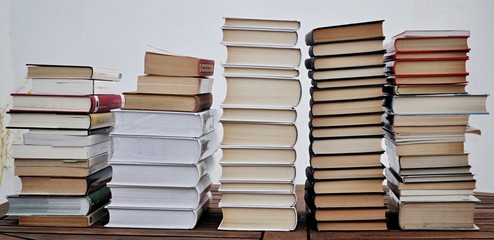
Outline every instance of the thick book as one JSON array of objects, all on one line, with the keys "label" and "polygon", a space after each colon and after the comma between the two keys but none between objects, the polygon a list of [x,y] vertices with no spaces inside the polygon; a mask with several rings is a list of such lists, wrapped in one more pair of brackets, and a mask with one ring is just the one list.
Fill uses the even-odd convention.
[{"label": "thick book", "polygon": [[425,170],[429,169],[448,168],[459,168],[470,167],[468,163],[468,153],[453,154],[447,155],[441,155],[407,156],[398,156],[391,152],[388,155],[389,167],[399,174],[403,171],[416,171],[420,169]]},{"label": "thick book", "polygon": [[89,146],[110,140],[110,136],[107,134],[96,134],[85,136],[68,135],[56,134],[42,134],[32,133],[28,132],[28,133],[23,134],[23,143],[26,145],[40,145],[63,146]]},{"label": "thick book", "polygon": [[315,102],[311,101],[311,112],[313,116],[343,115],[356,114],[375,113],[379,113],[383,112],[383,97],[377,97],[379,98],[368,99],[340,101]]},{"label": "thick book", "polygon": [[466,51],[456,51],[434,52],[399,52],[389,53],[384,55],[384,60],[385,62],[389,61],[402,60],[418,60],[439,59],[445,59],[443,60],[452,59],[450,60],[457,59],[463,59],[467,60],[468,58],[468,50],[464,50]]},{"label": "thick book", "polygon": [[316,181],[323,180],[327,180],[350,179],[371,179],[375,178],[382,179],[384,175],[383,174],[383,166],[374,167],[360,168],[352,169],[354,168],[346,169],[315,169],[310,166],[306,167],[306,175]]},{"label": "thick book", "polygon": [[326,80],[341,80],[350,79],[367,78],[384,77],[383,66],[364,66],[360,67],[339,69],[334,69],[308,70],[308,77],[313,80],[317,81]]},{"label": "thick book", "polygon": [[85,216],[107,204],[110,200],[111,196],[110,188],[104,186],[86,196],[42,196],[20,195],[12,195],[7,197],[9,204],[9,212],[6,214],[13,216]]},{"label": "thick book", "polygon": [[462,58],[458,59],[421,59],[417,60],[411,59],[398,60],[386,62],[385,67],[385,73],[391,73],[397,76],[464,76],[468,75],[466,68],[466,63],[467,59]]},{"label": "thick book", "polygon": [[242,18],[230,17],[224,17],[224,27],[236,28],[249,29],[264,29],[268,30],[273,29],[279,29],[297,31],[300,27],[300,22],[296,20],[269,19]]},{"label": "thick book", "polygon": [[220,163],[223,165],[246,165],[253,164],[251,165],[271,166],[269,165],[278,166],[283,166],[292,165],[295,163],[297,156],[296,152],[293,148],[289,147],[277,148],[262,148],[239,146],[235,146],[223,145],[222,148],[223,154],[223,158]]},{"label": "thick book", "polygon": [[107,141],[98,143],[93,145],[87,146],[63,146],[41,145],[34,145],[14,144],[12,148],[12,156],[15,158],[28,158],[51,159],[86,159],[105,153],[109,152],[111,149],[111,141]]},{"label": "thick book", "polygon": [[358,67],[367,66],[383,66],[383,53],[382,52],[378,53],[360,54],[338,56],[320,57],[315,57],[309,58],[305,60],[305,68],[315,70],[332,69],[337,69]]},{"label": "thick book", "polygon": [[317,139],[312,141],[310,145],[310,151],[315,155],[328,155],[347,154],[370,153],[379,153],[384,151],[381,145],[382,137],[354,137],[352,138],[345,138],[323,139]]},{"label": "thick book", "polygon": [[121,108],[124,102],[122,96],[117,94],[95,95],[58,95],[36,94],[13,93],[11,95],[13,99],[13,105],[9,112],[49,112],[62,113],[66,112],[81,113],[108,112],[112,109]]},{"label": "thick book", "polygon": [[297,199],[296,195],[292,193],[284,194],[255,193],[239,193],[223,192],[222,195],[221,200],[218,204],[219,208],[228,207],[242,206],[257,207],[292,207],[296,205]]},{"label": "thick book", "polygon": [[316,227],[318,231],[381,231],[388,230],[387,224],[385,220],[369,220],[367,221],[320,221],[316,223]]},{"label": "thick book", "polygon": [[220,187],[219,187],[218,191],[222,193],[249,193],[270,194],[295,194],[295,186],[294,182],[233,182],[221,181]]},{"label": "thick book", "polygon": [[305,201],[317,209],[334,208],[334,209],[351,208],[360,208],[383,207],[384,205],[384,199],[385,193],[359,193],[337,194],[316,194],[310,191],[310,189],[305,191],[305,196],[304,194]]},{"label": "thick book", "polygon": [[209,192],[212,183],[209,175],[202,178],[197,185],[190,187],[155,186],[150,185],[150,186],[127,184],[120,184],[111,182],[106,185],[111,189],[112,197],[112,206],[116,207],[121,206],[132,206],[136,207],[140,206],[145,207],[168,208],[193,209],[197,208],[202,198]]},{"label": "thick book", "polygon": [[466,88],[466,84],[452,84],[430,85],[423,85],[416,84],[412,85],[384,85],[383,92],[393,95],[413,95],[434,94],[467,94]]},{"label": "thick book", "polygon": [[355,126],[333,127],[312,127],[310,130],[310,139],[325,139],[329,138],[350,137],[362,137],[379,136],[383,136],[382,124],[375,125]]},{"label": "thick book", "polygon": [[18,216],[20,226],[51,227],[88,227],[92,225],[101,219],[108,215],[108,211],[104,206],[84,216],[47,216],[49,215],[41,216]]},{"label": "thick book", "polygon": [[297,32],[295,30],[287,29],[273,28],[269,29],[257,28],[251,28],[231,26],[223,26],[222,29],[223,36],[222,41],[223,44],[228,45],[232,44],[235,45],[241,44],[250,45],[268,45],[281,46],[292,47],[296,45],[298,38]]},{"label": "thick book", "polygon": [[389,109],[393,114],[412,115],[428,115],[432,114],[436,115],[441,114],[445,115],[450,114],[462,115],[469,114],[487,114],[486,104],[487,94],[434,94],[430,95],[391,95],[386,98],[383,105]]},{"label": "thick book", "polygon": [[208,209],[212,198],[210,193],[207,193],[201,200],[197,207],[193,209],[153,207],[133,206],[114,206],[113,203],[107,206],[110,215],[110,219],[108,223],[105,227],[132,228],[150,228],[173,229],[193,229],[196,225],[200,218]]},{"label": "thick book", "polygon": [[385,43],[385,47],[388,53],[410,52],[415,53],[440,52],[453,52],[458,51],[463,52],[469,50],[467,40],[470,36],[470,32],[466,30],[408,30],[392,37],[391,40]]},{"label": "thick book", "polygon": [[214,60],[207,59],[188,56],[183,56],[164,53],[150,52],[145,52],[144,71],[145,74],[167,76],[186,76],[190,77],[197,76],[212,76],[214,72]]},{"label": "thick book", "polygon": [[382,153],[380,152],[375,153],[352,154],[330,155],[310,155],[310,166],[315,169],[349,169],[373,167],[378,167],[382,166],[380,161]]},{"label": "thick book", "polygon": [[212,172],[216,165],[219,157],[213,155],[196,164],[167,164],[138,162],[110,162],[113,169],[113,173],[112,183],[115,184],[126,185],[149,186],[187,187],[191,188],[196,186],[202,179]]},{"label": "thick book", "polygon": [[357,114],[344,115],[328,116],[313,116],[312,111],[309,113],[310,123],[309,121],[310,127],[314,128],[319,127],[336,127],[355,126],[378,125],[382,125],[382,112],[373,113]]},{"label": "thick book", "polygon": [[222,64],[224,69],[223,74],[224,76],[239,77],[263,77],[286,78],[294,78],[299,76],[299,70],[295,67],[272,67],[247,65],[229,64]]},{"label": "thick book", "polygon": [[33,79],[32,84],[32,89],[31,93],[36,94],[46,94],[69,95],[92,95],[111,94],[115,94],[120,93],[119,84],[121,83],[114,81],[95,80],[75,79]]},{"label": "thick book", "polygon": [[35,176],[58,177],[85,177],[102,169],[108,167],[108,153],[104,153],[87,159],[50,159],[28,158],[14,158],[15,174],[19,176]]},{"label": "thick book", "polygon": [[209,93],[194,95],[175,95],[155,94],[131,92],[125,92],[123,94],[125,98],[125,106],[121,109],[130,110],[145,110],[166,111],[189,112],[197,112],[209,109],[212,105],[213,99],[213,95]]},{"label": "thick book", "polygon": [[112,134],[125,135],[167,136],[172,137],[193,137],[198,138],[218,128],[219,124],[219,119],[221,115],[221,111],[217,109],[212,109],[194,113],[184,112],[156,111],[132,110],[117,110],[113,111],[115,118],[115,128]]},{"label": "thick book", "polygon": [[467,84],[467,74],[461,74],[452,76],[432,75],[392,75],[392,74],[388,76],[387,81],[388,82],[395,85],[435,85],[456,84]]},{"label": "thick book", "polygon": [[273,165],[239,164],[222,164],[222,174],[220,180],[222,181],[235,182],[248,182],[252,181],[265,182],[289,182],[294,181],[296,173],[295,166],[293,165],[283,165],[279,166]]},{"label": "thick book", "polygon": [[101,127],[103,128],[87,129],[59,129],[37,128],[33,128],[29,129],[29,132],[35,134],[44,134],[59,135],[63,135],[84,136],[88,136],[98,134],[110,134],[113,128],[114,127]]},{"label": "thick book", "polygon": [[40,78],[44,79],[49,78],[55,78],[78,79],[90,79],[101,80],[116,81],[120,81],[122,74],[115,70],[97,67],[87,66],[63,65],[57,65],[35,64],[27,64],[27,78],[34,79]]},{"label": "thick book", "polygon": [[384,205],[380,207],[373,207],[367,208],[363,207],[359,208],[335,209],[317,209],[311,210],[314,212],[315,218],[318,221],[354,221],[377,220],[385,220],[386,218],[385,213],[387,209]]},{"label": "thick book", "polygon": [[385,50],[383,47],[383,43],[384,37],[375,37],[377,38],[361,39],[344,41],[324,43],[319,44],[310,46],[308,51],[310,57],[321,57],[334,56],[356,54],[379,53],[383,54]]},{"label": "thick book", "polygon": [[301,61],[301,52],[299,48],[280,47],[268,46],[256,46],[234,45],[226,45],[227,51],[227,57],[226,64],[247,65],[258,66],[283,67],[287,68],[292,67],[292,68],[300,66]]},{"label": "thick book", "polygon": [[213,84],[213,79],[204,77],[183,77],[169,76],[147,75],[143,75],[138,77],[137,84],[137,93],[144,93],[165,94],[188,95],[194,95],[207,93],[211,93]]},{"label": "thick book", "polygon": [[295,109],[291,107],[283,108],[261,107],[254,106],[234,105],[228,105],[222,104],[221,107],[223,111],[221,118],[222,121],[241,121],[264,122],[271,122],[290,123],[294,123],[297,118],[297,113]]},{"label": "thick book", "polygon": [[402,115],[388,112],[383,115],[383,122],[386,124],[396,126],[453,126],[464,125],[462,126],[468,125],[469,116],[468,114],[446,115]]},{"label": "thick book", "polygon": [[223,139],[221,143],[223,145],[248,146],[254,147],[255,146],[264,148],[268,147],[291,147],[295,145],[298,135],[296,126],[292,123],[289,124],[275,123],[241,122],[233,121],[221,121],[224,129]]},{"label": "thick book", "polygon": [[387,84],[388,80],[383,74],[375,76],[367,77],[364,76],[352,78],[346,78],[343,75],[341,79],[337,78],[324,80],[325,79],[316,80],[312,80],[311,83],[312,87],[319,89],[329,89],[334,88],[353,87],[365,86],[376,85],[382,85]]},{"label": "thick book", "polygon": [[376,85],[359,86],[351,87],[340,87],[336,88],[324,89],[310,88],[311,97],[313,102],[338,101],[345,100],[349,100],[370,99],[377,98],[383,96],[383,84],[378,84]]},{"label": "thick book", "polygon": [[[235,77],[225,77],[227,86],[226,96],[222,104],[237,105],[246,105],[270,108],[268,107],[294,107],[298,105],[302,96],[302,89],[300,81],[298,79],[290,78],[265,78],[257,77],[259,78]],[[281,92],[280,89],[284,89]]]},{"label": "thick book", "polygon": [[382,27],[384,20],[376,20],[378,21],[373,21],[347,24],[331,26],[316,28],[307,33],[305,37],[305,43],[308,45],[314,45],[322,43],[353,40],[359,39],[378,38],[383,38],[383,27]]},{"label": "thick book", "polygon": [[83,130],[92,130],[109,127],[114,124],[114,117],[111,112],[107,112],[84,114],[74,113],[76,114],[60,113],[53,113],[45,112],[41,113],[35,112],[8,112],[11,118],[8,127],[9,128],[43,129],[52,129],[57,130],[61,129],[68,130],[74,130],[78,129]]},{"label": "thick book", "polygon": [[98,189],[106,184],[112,177],[112,169],[109,165],[109,167],[94,173],[86,177],[21,177],[22,189],[20,193],[22,195],[46,195],[69,196],[84,196]]},{"label": "thick book", "polygon": [[297,224],[297,212],[295,207],[281,207],[277,208],[263,207],[222,207],[223,218],[218,229],[221,230],[257,231],[263,230],[266,231],[290,231],[295,229]]},{"label": "thick book", "polygon": [[307,179],[305,183],[305,188],[308,189],[316,194],[339,194],[362,193],[384,193],[382,184],[383,182],[383,178],[381,179],[360,179],[340,180],[320,181],[316,181],[312,183]]},{"label": "thick book", "polygon": [[111,161],[124,163],[131,162],[142,162],[168,164],[194,164],[210,156],[218,150],[220,138],[218,129],[198,138],[172,137],[153,136],[131,135],[124,135],[116,134],[112,135],[113,145],[113,152]]}]

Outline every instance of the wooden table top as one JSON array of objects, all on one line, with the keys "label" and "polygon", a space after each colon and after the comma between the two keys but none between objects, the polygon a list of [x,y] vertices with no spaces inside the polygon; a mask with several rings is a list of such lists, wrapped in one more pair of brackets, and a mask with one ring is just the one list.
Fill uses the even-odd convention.
[{"label": "wooden table top", "polygon": [[[100,221],[94,225],[88,228],[46,227],[32,227],[18,226],[17,217],[3,217],[0,221],[0,240],[28,239],[117,239],[122,240],[139,238],[140,240],[157,239],[260,239],[277,239],[281,240],[290,239],[403,239],[494,239],[494,193],[475,193],[481,201],[477,206],[475,217],[475,222],[480,229],[479,231],[402,231],[398,230],[378,231],[353,231],[319,232],[307,226],[305,215],[305,206],[303,195],[303,185],[297,186],[299,222],[295,231],[287,232],[235,231],[222,231],[216,230],[222,218],[221,210],[217,205],[221,197],[217,190],[218,185],[213,187],[213,200],[210,209],[202,218],[195,229],[191,230],[136,229],[124,228],[104,228],[104,221]],[[0,214],[5,211],[8,205],[4,204],[0,207]]]}]

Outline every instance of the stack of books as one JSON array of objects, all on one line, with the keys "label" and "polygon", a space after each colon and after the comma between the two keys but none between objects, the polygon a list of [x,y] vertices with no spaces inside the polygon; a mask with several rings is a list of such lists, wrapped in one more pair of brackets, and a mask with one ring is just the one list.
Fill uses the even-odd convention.
[{"label": "stack of books", "polygon": [[112,200],[109,206],[110,220],[106,227],[189,229],[194,228],[204,211],[208,209],[211,197],[210,188],[212,181],[209,175],[221,157],[221,151],[218,151],[220,139],[218,133],[220,111],[210,108],[212,104],[212,89],[213,79],[206,77],[213,75],[214,61],[192,57],[150,52],[146,52],[144,66],[146,75],[138,76],[136,92],[124,92],[126,104],[122,110],[114,111],[116,121],[114,130],[111,135],[113,142],[113,154],[110,161],[114,174],[109,186],[112,193]]},{"label": "stack of books", "polygon": [[383,152],[381,144],[383,138],[382,125],[382,115],[383,87],[386,82],[383,70],[383,58],[385,51],[383,47],[383,21],[366,22],[324,27],[314,29],[306,35],[306,44],[310,46],[309,51],[310,58],[304,61],[312,80],[311,97],[310,128],[310,166],[306,168],[306,185],[305,197],[309,218],[313,221],[316,228],[321,231],[340,230],[387,230],[385,212],[383,182],[383,167],[380,160]]},{"label": "stack of books", "polygon": [[294,47],[297,41],[297,31],[301,25],[298,21],[254,19],[225,18],[223,29],[223,43],[227,49],[227,59],[224,65],[224,74],[227,86],[227,93],[222,105],[223,115],[221,119],[224,129],[224,136],[221,145],[223,152],[221,183],[219,190],[223,195],[219,204],[223,213],[223,220],[218,228],[222,230],[258,230],[287,231],[295,229],[297,224],[296,199],[294,183],[296,154],[294,147],[297,140],[296,113],[294,107],[298,105],[301,97],[301,84],[297,78],[301,55],[300,49]]},{"label": "stack of books", "polygon": [[386,56],[386,71],[390,84],[385,87],[386,97],[385,105],[387,109],[384,128],[386,137],[387,153],[389,157],[389,167],[386,171],[386,177],[389,188],[390,208],[393,214],[389,215],[401,229],[437,229],[465,230],[477,229],[473,222],[475,205],[478,200],[472,195],[475,187],[475,181],[468,162],[468,154],[464,149],[465,133],[480,134],[480,130],[470,127],[468,123],[470,114],[486,114],[486,95],[466,93],[467,74],[466,65],[469,50],[468,43],[469,31],[406,31],[393,37],[386,45],[388,52]]},{"label": "stack of books", "polygon": [[109,213],[104,207],[110,200],[110,191],[106,186],[112,175],[112,170],[108,163],[109,154],[111,150],[111,141],[109,135],[115,119],[109,110],[122,107],[122,96],[118,94],[118,86],[121,75],[118,71],[87,66],[45,65],[28,65],[27,77],[32,80],[32,93],[12,93],[13,105],[9,112],[11,118],[8,128],[29,129],[23,136],[23,144],[15,144],[12,148],[16,175],[20,177],[22,189],[19,195],[8,196],[10,208],[8,214],[18,216],[20,225],[31,226],[68,226],[87,227]]}]

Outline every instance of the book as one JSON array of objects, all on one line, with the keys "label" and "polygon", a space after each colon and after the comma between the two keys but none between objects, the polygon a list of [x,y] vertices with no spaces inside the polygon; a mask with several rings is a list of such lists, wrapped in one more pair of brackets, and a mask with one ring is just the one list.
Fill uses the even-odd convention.
[{"label": "book", "polygon": [[455,76],[449,75],[442,76],[436,75],[392,75],[388,76],[388,82],[395,85],[432,85],[455,84],[467,84],[467,74],[462,74],[460,75],[453,75]]},{"label": "book", "polygon": [[337,56],[321,57],[314,57],[306,59],[304,63],[306,68],[315,70],[330,69],[336,69],[357,67],[366,66],[383,66],[383,55],[382,51],[377,53],[357,54]]},{"label": "book", "polygon": [[[39,131],[51,129],[56,130],[74,130],[78,129],[83,130],[95,130],[91,132],[97,132],[101,131],[107,133],[101,128],[109,129],[108,127],[112,126],[114,122],[114,117],[111,112],[107,112],[84,114],[51,113],[47,112],[40,113],[36,112],[9,112],[10,118],[11,118],[9,123],[8,128],[24,128],[32,130],[39,128]],[[97,131],[96,129],[101,129]]]},{"label": "book", "polygon": [[18,176],[35,176],[58,177],[85,177],[107,167],[108,165],[108,153],[104,153],[87,159],[40,159],[18,158],[14,159],[15,173]]},{"label": "book", "polygon": [[448,51],[432,52],[424,51],[400,52],[389,53],[384,55],[384,61],[406,60],[439,59],[463,59],[468,60],[468,49],[463,51]]},{"label": "book", "polygon": [[20,226],[25,226],[48,227],[88,227],[92,225],[106,216],[108,215],[108,211],[104,206],[100,208],[85,216],[19,216],[18,218]]},{"label": "book", "polygon": [[356,87],[360,86],[379,85],[383,85],[387,82],[387,78],[382,75],[376,75],[378,76],[367,77],[345,78],[342,75],[342,79],[337,79],[339,78],[324,80],[325,79],[313,80],[312,79],[311,84],[314,88],[321,89],[325,89],[345,87]]},{"label": "book", "polygon": [[382,187],[383,178],[379,179],[364,179],[338,180],[320,181],[316,181],[312,183],[307,179],[305,183],[305,188],[308,189],[316,194],[336,194],[359,193],[384,193],[383,186]]},{"label": "book", "polygon": [[220,186],[218,191],[222,193],[248,193],[271,194],[295,194],[295,186],[293,182],[273,182],[269,183],[265,182],[232,182],[220,181]]},{"label": "book", "polygon": [[29,132],[35,134],[44,134],[61,135],[65,135],[84,136],[88,136],[96,134],[108,134],[112,131],[113,127],[101,127],[103,128],[89,129],[39,129],[33,128],[29,129]]},{"label": "book", "polygon": [[202,178],[197,185],[190,187],[157,186],[131,185],[133,184],[120,184],[111,182],[106,185],[111,189],[112,195],[112,206],[117,207],[121,206],[124,207],[146,207],[161,208],[196,209],[200,203],[204,196],[208,194],[212,183],[209,175]]},{"label": "book", "polygon": [[337,155],[312,155],[310,158],[310,166],[315,169],[341,169],[352,168],[350,169],[359,168],[374,167],[378,167],[382,166],[380,160],[382,153],[378,152],[378,153],[351,154]]},{"label": "book", "polygon": [[351,221],[374,220],[383,220],[387,218],[385,217],[386,207],[384,205],[381,207],[377,207],[367,208],[363,207],[359,208],[337,209],[313,209],[316,221]]},{"label": "book", "polygon": [[388,230],[387,225],[385,220],[371,220],[367,221],[318,221],[316,224],[318,231],[377,231]]},{"label": "book", "polygon": [[399,174],[401,170],[407,169],[440,168],[444,168],[465,167],[469,166],[468,161],[468,153],[464,153],[447,155],[432,155],[416,156],[412,155],[408,156],[398,156],[391,152],[388,156],[389,167]]},{"label": "book", "polygon": [[277,28],[266,29],[260,28],[242,28],[235,26],[223,26],[222,29],[223,36],[222,43],[226,45],[231,44],[260,45],[266,45],[289,46],[295,46],[297,42],[298,36],[296,30],[289,30]]},{"label": "book", "polygon": [[223,121],[248,121],[269,122],[290,123],[294,123],[297,118],[297,113],[294,108],[290,107],[286,108],[278,108],[256,107],[252,106],[230,105],[221,105],[223,112],[221,119]]},{"label": "book", "polygon": [[387,131],[391,133],[396,137],[404,136],[431,135],[439,135],[458,134],[473,133],[477,133],[481,130],[473,128],[467,125],[447,126],[399,126],[385,125],[384,128]]},{"label": "book", "polygon": [[242,65],[282,67],[290,67],[294,68],[299,66],[301,61],[301,54],[300,49],[296,48],[277,47],[269,46],[257,46],[231,45],[227,45],[227,55],[226,64],[231,64]]},{"label": "book", "polygon": [[305,41],[307,45],[314,45],[329,42],[344,41],[360,39],[379,38],[383,38],[383,32],[382,25],[385,20],[377,20],[379,21],[374,21],[355,23],[340,25],[331,26],[316,28],[307,33],[305,37]]},{"label": "book", "polygon": [[193,188],[208,174],[212,172],[218,159],[213,155],[196,164],[167,164],[138,162],[116,162],[110,161],[113,171],[112,183],[122,185],[148,186],[173,187],[184,187]]},{"label": "book", "polygon": [[63,65],[57,65],[35,64],[27,64],[27,78],[32,79],[43,78],[41,79],[52,78],[81,79],[107,80],[110,81],[119,81],[123,75],[115,70],[97,67],[87,66]]},{"label": "book", "polygon": [[98,95],[56,95],[34,94],[15,93],[11,94],[13,101],[13,105],[9,112],[65,112],[84,113],[103,112],[107,112],[112,109],[121,108],[124,102],[121,95],[114,94]]},{"label": "book", "polygon": [[108,209],[110,216],[110,220],[104,227],[133,228],[151,228],[174,229],[193,229],[202,215],[208,210],[211,199],[211,194],[207,193],[202,199],[198,206],[194,209],[166,208],[131,206],[113,206],[113,204],[108,205],[107,209]]},{"label": "book", "polygon": [[317,81],[324,80],[343,80],[347,79],[370,78],[377,78],[384,77],[384,72],[382,66],[364,66],[360,67],[341,69],[319,70],[308,70],[308,77],[313,80]]},{"label": "book", "polygon": [[335,169],[315,169],[310,166],[306,167],[306,175],[311,178],[315,180],[325,180],[348,179],[370,179],[375,178],[382,179],[384,175],[383,174],[383,167],[381,166],[375,167],[361,168]]},{"label": "book", "polygon": [[423,143],[401,144],[397,145],[388,139],[385,139],[386,148],[395,153],[399,156],[409,156],[438,155],[461,154],[465,153],[464,152],[464,141],[454,142],[447,142],[427,143]]},{"label": "book", "polygon": [[214,81],[212,78],[200,77],[181,77],[169,76],[147,75],[138,76],[137,85],[137,93],[167,94],[186,95],[195,95],[200,94],[211,93]]},{"label": "book", "polygon": [[471,174],[471,167],[469,166],[463,166],[461,167],[449,167],[427,168],[405,169],[400,169],[395,172],[399,173],[399,174],[404,176],[411,175],[437,175],[458,174]]},{"label": "book", "polygon": [[450,182],[467,181],[471,181],[475,179],[471,173],[452,173],[450,174],[442,174],[414,175],[416,174],[408,175],[399,175],[399,180],[403,182],[403,183],[407,183],[438,182]]},{"label": "book", "polygon": [[363,137],[345,138],[325,139],[321,139],[313,140],[310,146],[310,151],[317,155],[344,154],[367,153],[376,153],[383,152],[381,145],[382,138],[380,137]]},{"label": "book", "polygon": [[283,78],[286,77],[290,77],[294,78],[299,76],[299,71],[294,67],[272,67],[245,65],[227,64],[223,64],[224,69],[223,74],[224,76],[249,77],[279,77]]},{"label": "book", "polygon": [[222,207],[223,218],[218,229],[221,230],[240,230],[244,231],[255,230],[257,231],[261,229],[268,231],[287,231],[294,230],[297,224],[297,210],[293,207],[273,208],[263,207]]},{"label": "book", "polygon": [[310,46],[308,52],[310,57],[322,57],[329,56],[348,55],[352,54],[375,53],[384,53],[383,43],[384,37],[378,37],[376,38],[364,39],[350,40],[337,42],[323,43],[315,45]]},{"label": "book", "polygon": [[23,134],[23,143],[26,145],[40,145],[63,146],[88,146],[103,142],[111,140],[109,134],[96,134],[85,136],[62,135],[60,134],[37,134],[31,132]]},{"label": "book", "polygon": [[172,76],[184,76],[189,77],[212,76],[214,72],[214,60],[207,59],[188,56],[173,55],[173,54],[153,52],[148,51],[145,53],[144,68],[144,73],[149,75]]},{"label": "book", "polygon": [[385,47],[388,53],[399,52],[434,52],[469,51],[467,40],[470,36],[470,32],[466,30],[408,30],[392,37],[390,42],[386,42]]},{"label": "book", "polygon": [[32,84],[32,94],[74,95],[91,95],[114,94],[120,92],[119,86],[119,82],[115,81],[96,80],[76,79],[43,79],[33,79]]},{"label": "book", "polygon": [[390,192],[390,204],[392,212],[397,212],[399,216],[398,220],[400,228],[406,230],[417,230],[421,229],[434,230],[478,230],[478,227],[474,223],[475,204],[480,201],[471,195],[467,200],[459,201],[403,201]]},{"label": "book", "polygon": [[346,137],[372,136],[382,136],[383,132],[382,128],[380,123],[379,125],[373,125],[355,126],[333,127],[312,127],[310,131],[310,137],[313,139],[323,139],[327,138]]},{"label": "book", "polygon": [[371,99],[383,96],[383,85],[367,85],[369,86],[345,87],[337,88],[323,89],[311,88],[310,91],[313,103],[314,102],[334,101],[343,100]]},{"label": "book", "polygon": [[[256,78],[234,77],[225,77],[227,86],[226,96],[223,102],[226,105],[240,105],[272,107],[294,107],[299,104],[302,94],[301,82],[297,79],[289,78]],[[278,90],[283,89],[283,92]]]},{"label": "book", "polygon": [[411,95],[434,94],[467,94],[466,88],[466,84],[447,84],[443,85],[399,85],[395,86],[391,85],[384,85],[383,92],[394,95]]},{"label": "book", "polygon": [[251,148],[240,146],[233,146],[226,145],[222,146],[223,156],[221,163],[223,165],[231,164],[232,165],[239,164],[249,165],[247,164],[262,165],[273,165],[280,166],[293,165],[295,162],[297,156],[296,152],[293,148],[289,147],[281,148]]},{"label": "book", "polygon": [[101,154],[108,152],[111,148],[111,141],[105,141],[93,145],[87,146],[63,146],[41,145],[32,145],[14,144],[12,148],[12,156],[15,158],[28,158],[51,159],[87,159],[95,156]]},{"label": "book", "polygon": [[466,59],[430,59],[412,60],[407,59],[403,60],[398,60],[386,62],[385,68],[385,72],[395,74],[393,75],[402,76],[402,75],[409,76],[457,76],[468,75],[466,68]]},{"label": "book", "polygon": [[341,115],[355,114],[374,113],[383,113],[383,101],[382,97],[378,97],[380,98],[357,100],[358,101],[339,101],[317,102],[311,102],[311,111],[313,116]]},{"label": "book", "polygon": [[217,151],[220,139],[219,131],[215,130],[198,138],[150,136],[134,135],[126,135],[112,134],[113,150],[111,161],[124,163],[131,162],[142,162],[162,164],[194,164],[212,155]]},{"label": "book", "polygon": [[52,216],[85,216],[107,204],[111,197],[111,193],[108,187],[104,186],[86,196],[42,196],[20,195],[11,195],[7,197],[9,204],[9,210],[8,215],[15,216],[45,216],[43,215]]},{"label": "book", "polygon": [[289,124],[265,123],[246,122],[222,121],[224,132],[223,139],[221,143],[223,145],[229,145],[258,146],[263,148],[270,147],[291,147],[296,143],[298,135],[296,126],[293,123]]},{"label": "book", "polygon": [[222,208],[225,207],[245,206],[254,207],[290,207],[295,206],[297,200],[295,194],[280,194],[258,193],[235,193],[223,192],[221,200],[218,205]]},{"label": "book", "polygon": [[109,166],[86,177],[31,177],[29,176],[21,177],[22,189],[20,193],[22,195],[51,195],[74,196],[84,196],[98,189],[106,184],[112,177],[112,167]]},{"label": "book", "polygon": [[306,202],[314,203],[314,207],[317,209],[332,208],[361,208],[380,207],[384,207],[384,193],[360,193],[338,194],[316,194],[306,191],[305,194]]},{"label": "book", "polygon": [[237,181],[239,182],[244,181],[248,182],[251,181],[274,182],[289,182],[294,181],[295,177],[295,166],[293,165],[278,166],[272,165],[260,165],[250,164],[246,165],[236,164],[228,164],[222,163],[222,170],[221,181],[231,181],[229,182]]},{"label": "book", "polygon": [[218,128],[219,124],[219,119],[222,113],[217,109],[210,109],[199,112],[181,112],[159,111],[131,110],[117,110],[113,111],[115,118],[115,129],[111,134],[124,135],[166,136],[173,137],[193,137],[198,138]]},{"label": "book", "polygon": [[381,122],[382,116],[382,111],[377,113],[356,114],[348,115],[324,116],[312,116],[312,113],[310,113],[310,123],[311,127],[332,127],[355,126],[376,125],[380,125],[383,123]]},{"label": "book", "polygon": [[292,30],[294,31],[300,29],[300,22],[295,20],[290,20],[268,19],[261,19],[245,18],[225,17],[223,26],[228,27],[242,28],[251,29],[251,28],[258,29],[281,29]]},{"label": "book", "polygon": [[125,106],[121,109],[130,110],[147,110],[166,111],[189,112],[197,112],[209,109],[211,107],[213,100],[212,94],[210,93],[194,95],[176,95],[154,94],[148,94],[133,92],[125,92],[123,94],[125,98]]},{"label": "book", "polygon": [[392,95],[385,99],[384,106],[388,107],[394,114],[408,114],[410,115],[437,114],[487,114],[486,105],[486,100],[489,95],[483,94],[438,94],[436,95],[422,95],[418,96],[412,95]]},{"label": "book", "polygon": [[386,124],[396,126],[447,126],[468,125],[469,116],[468,114],[436,115],[404,115],[391,113],[387,112],[383,117],[383,122]]}]

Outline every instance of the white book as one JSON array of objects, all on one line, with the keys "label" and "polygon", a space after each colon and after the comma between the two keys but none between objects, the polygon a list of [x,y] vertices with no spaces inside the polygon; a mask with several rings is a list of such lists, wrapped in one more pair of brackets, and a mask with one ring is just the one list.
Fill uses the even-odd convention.
[{"label": "white book", "polygon": [[115,126],[113,134],[135,135],[158,136],[183,137],[199,137],[216,129],[219,125],[219,120],[221,115],[221,111],[217,109],[211,109],[196,113],[180,112],[156,111],[122,110],[117,110],[113,111],[115,116]]},{"label": "white book", "polygon": [[243,206],[256,207],[294,207],[297,201],[296,193],[282,194],[256,193],[233,193],[223,192],[221,200],[218,205],[220,208],[227,207]]},{"label": "white book", "polygon": [[32,94],[50,94],[73,95],[83,95],[106,94],[118,94],[121,92],[119,86],[119,82],[114,81],[98,80],[76,79],[36,79],[32,81]]},{"label": "white book", "polygon": [[223,219],[218,229],[223,230],[259,231],[286,231],[295,230],[297,223],[297,210],[293,207],[276,208],[258,207],[222,207]]},{"label": "white book", "polygon": [[147,186],[123,184],[119,184],[111,182],[106,185],[110,187],[112,195],[112,206],[134,206],[136,207],[140,206],[162,208],[170,208],[193,209],[197,208],[203,196],[208,193],[212,183],[210,176],[206,174],[196,186],[192,187],[180,187],[158,186]]},{"label": "white book", "polygon": [[125,135],[115,134],[112,135],[113,145],[113,153],[111,161],[116,163],[135,162],[143,162],[177,164],[192,164],[213,154],[219,148],[220,137],[217,129],[199,138],[168,137],[152,136]]},{"label": "white book", "polygon": [[12,156],[15,158],[23,158],[46,159],[87,159],[97,155],[109,152],[111,149],[111,140],[103,142],[88,146],[70,146],[72,147],[64,146],[38,145],[32,145],[14,144],[12,150]]},{"label": "white book", "polygon": [[88,146],[96,144],[102,142],[109,141],[111,137],[107,134],[99,134],[84,136],[71,135],[47,134],[25,133],[23,136],[23,141],[25,145],[41,145],[64,146]]},{"label": "white book", "polygon": [[203,198],[199,206],[195,209],[164,208],[144,207],[130,207],[114,206],[112,202],[107,208],[110,214],[110,218],[109,222],[105,227],[143,228],[181,229],[190,229],[194,228],[203,213],[209,208],[211,196],[211,193],[207,193]]},{"label": "white book", "polygon": [[217,162],[218,154],[215,154],[196,164],[166,164],[137,162],[112,162],[110,161],[113,171],[112,183],[124,185],[157,186],[182,187],[195,187],[204,176],[212,172]]}]

